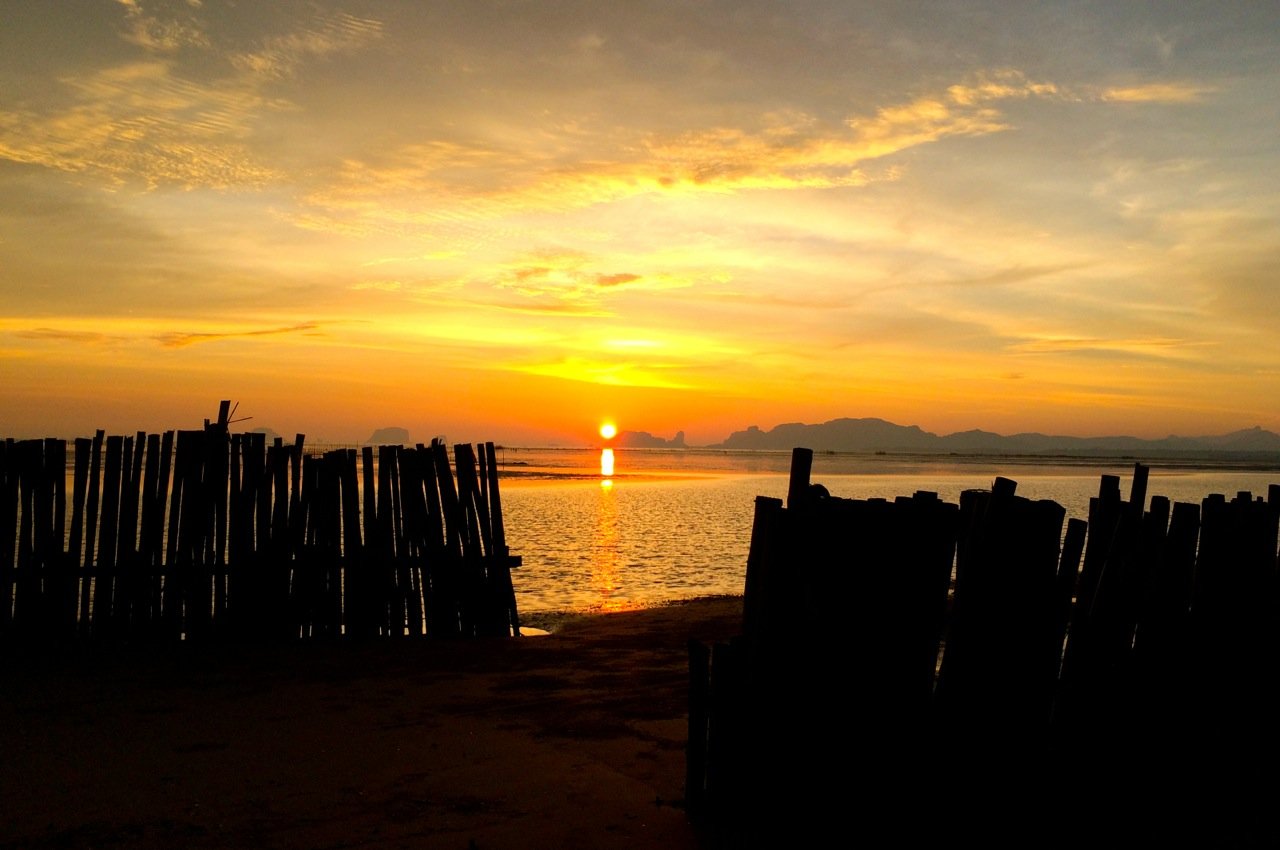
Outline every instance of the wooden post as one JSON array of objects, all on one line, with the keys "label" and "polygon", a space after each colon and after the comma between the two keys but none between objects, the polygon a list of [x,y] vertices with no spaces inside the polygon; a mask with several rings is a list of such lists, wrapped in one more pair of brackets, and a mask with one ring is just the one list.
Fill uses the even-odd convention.
[{"label": "wooden post", "polygon": [[446,546],[451,553],[460,559],[463,553],[464,525],[460,503],[448,457],[447,449],[444,444],[433,440],[432,446],[441,498],[441,505],[445,528]]},{"label": "wooden post", "polygon": [[11,632],[13,627],[12,609],[14,596],[15,563],[14,558],[19,505],[18,492],[17,452],[15,441],[7,437],[0,445],[0,639]]},{"label": "wooden post", "polygon": [[813,458],[813,450],[797,447],[793,448],[787,499],[787,508],[795,508],[807,502]]},{"label": "wooden post", "polygon": [[35,617],[38,606],[38,579],[36,549],[36,524],[35,515],[37,500],[36,490],[42,459],[42,445],[40,441],[24,440],[16,443],[18,486],[18,509],[19,517],[17,539],[16,566],[14,574],[13,619],[14,630],[20,633],[30,629],[29,621]]},{"label": "wooden post", "polygon": [[56,617],[55,630],[59,638],[74,629],[76,584],[74,567],[70,565],[66,545],[66,444],[65,440],[46,440],[46,467],[53,486],[53,521],[50,545],[52,573],[51,580],[54,599],[53,611]]},{"label": "wooden post", "polygon": [[123,437],[114,435],[107,438],[104,473],[100,547],[94,605],[95,633],[101,636],[117,634],[115,589],[118,583],[117,574],[119,536],[121,475],[123,459]]},{"label": "wooden post", "polygon": [[490,509],[491,531],[495,557],[494,569],[497,573],[497,581],[501,594],[505,601],[510,632],[514,636],[520,636],[520,623],[515,594],[510,572],[511,568],[519,566],[520,561],[511,557],[506,541],[494,442],[487,442],[484,447],[488,462],[489,485],[487,490]]},{"label": "wooden post", "polygon": [[291,459],[291,476],[288,543],[290,557],[296,557],[305,529],[301,509],[301,480],[302,460],[304,452],[305,435],[299,433],[295,435],[295,440]]},{"label": "wooden post", "polygon": [[46,639],[57,644],[74,633],[76,613],[77,585],[77,571],[65,546],[67,529],[66,502],[67,454],[65,441],[57,439],[45,439],[44,444],[44,464],[43,477],[48,510],[43,577],[42,631]]},{"label": "wooden post", "polygon": [[252,525],[247,520],[246,504],[248,480],[251,474],[246,463],[246,447],[243,435],[235,433],[230,439],[228,471],[229,480],[228,497],[228,560],[233,563],[242,564],[249,561],[252,544]]},{"label": "wooden post", "polygon": [[489,478],[488,491],[492,524],[494,545],[497,552],[504,555],[508,554],[499,486],[499,476],[496,458],[496,448],[494,442],[487,442],[484,447],[488,460],[488,474]]},{"label": "wooden post", "polygon": [[268,451],[268,466],[272,479],[273,503],[271,513],[271,537],[270,556],[273,560],[287,557],[289,534],[289,520],[288,513],[290,505],[289,474],[291,448],[285,448],[280,437],[276,437]]},{"label": "wooden post", "polygon": [[267,466],[266,435],[259,432],[252,432],[245,435],[248,440],[254,470],[252,503],[255,508],[255,524],[254,551],[259,557],[269,558],[271,554],[272,526],[272,509],[273,505],[272,488],[274,481]]},{"label": "wooden post", "polygon": [[295,616],[290,635],[296,639],[300,634],[303,638],[310,636],[310,595],[316,559],[316,526],[322,521],[319,517],[318,481],[321,458],[313,455],[306,455],[302,462],[302,483],[299,516],[303,526],[292,567],[291,581],[288,586],[291,610]]},{"label": "wooden post", "polygon": [[1055,630],[1059,636],[1061,651],[1070,621],[1073,601],[1076,590],[1080,565],[1086,540],[1088,524],[1085,520],[1073,517],[1069,518],[1059,561],[1055,593],[1058,613]]},{"label": "wooden post", "polygon": [[459,526],[461,530],[462,548],[460,597],[461,601],[460,618],[463,635],[470,636],[485,634],[488,628],[486,604],[486,592],[478,518],[475,511],[475,459],[470,444],[462,443],[454,446],[455,463],[454,467],[457,489]]},{"label": "wooden post", "polygon": [[85,523],[85,544],[82,566],[81,595],[79,608],[80,614],[80,634],[84,637],[90,636],[93,626],[92,606],[96,590],[97,537],[99,526],[99,503],[101,460],[103,444],[105,437],[104,431],[98,429],[92,442],[90,452],[90,466]]},{"label": "wooden post", "polygon": [[374,455],[372,446],[362,446],[363,512],[364,543],[366,551],[373,557],[379,557],[382,543],[378,530]]},{"label": "wooden post", "polygon": [[774,564],[775,538],[783,504],[779,499],[757,495],[756,499],[746,567],[744,590],[743,635],[748,641],[764,639],[772,627],[774,612],[772,593],[773,573],[780,566]]},{"label": "wooden post", "polygon": [[444,527],[444,548],[433,570],[434,587],[438,604],[435,627],[439,636],[450,636],[462,634],[461,612],[463,536],[461,510],[446,447],[442,442],[433,439],[431,447],[433,455]]},{"label": "wooden post", "polygon": [[1137,506],[1138,510],[1142,510],[1145,506],[1150,469],[1141,463],[1135,463],[1133,476],[1129,504]]},{"label": "wooden post", "polygon": [[475,511],[475,500],[474,496],[476,476],[475,469],[475,458],[470,444],[462,443],[454,445],[454,469],[457,485],[457,496],[459,503],[459,524],[461,531],[462,549],[464,557],[478,557],[482,555],[482,546],[478,518]]},{"label": "wooden post", "polygon": [[146,434],[138,431],[134,436],[126,436],[123,456],[119,553],[121,584],[124,589],[120,617],[125,636],[132,637],[145,621],[144,599],[145,588],[138,559],[140,543],[140,527],[142,475]]},{"label": "wooden post", "polygon": [[375,570],[376,579],[371,587],[378,598],[385,599],[388,618],[386,625],[387,633],[403,636],[405,613],[405,600],[400,592],[400,584],[397,566],[396,502],[393,483],[398,476],[397,447],[388,445],[378,447],[378,492],[376,526],[377,540]]},{"label": "wooden post", "polygon": [[[89,581],[83,550],[85,515],[85,502],[87,497],[90,449],[92,441],[88,438],[76,438],[74,442],[74,462],[72,496],[72,514],[68,552],[68,567],[75,570],[76,580],[75,598],[71,600],[74,613],[68,634],[75,634],[81,626],[81,619],[85,616],[81,603],[84,587]],[[7,601],[5,583],[0,580],[0,597]],[[0,510],[0,519],[4,519],[5,513]],[[0,612],[0,623],[5,615]],[[4,565],[0,563],[0,573]]]},{"label": "wooden post", "polygon": [[[160,566],[158,555],[161,551],[163,498],[157,498],[160,470],[160,435],[153,433],[145,437],[145,463],[142,475],[140,503],[140,529],[138,550],[140,567],[149,576],[154,574]],[[143,441],[139,438],[139,455],[143,455]],[[147,608],[151,608],[151,600],[148,595]],[[150,586],[149,577],[145,583]]]},{"label": "wooden post", "polygon": [[469,531],[477,556],[489,556],[493,550],[492,530],[489,519],[488,503],[482,494],[477,471],[477,457],[470,444],[460,444],[455,446],[456,462],[460,493],[467,511]]},{"label": "wooden post", "polygon": [[413,448],[401,448],[399,463],[399,489],[402,518],[402,541],[399,560],[401,576],[404,582],[402,590],[406,601],[406,628],[409,636],[420,636],[424,630],[423,595],[422,591],[425,544],[425,505],[421,467],[421,451]]},{"label": "wooden post", "polygon": [[443,620],[448,621],[447,556],[444,539],[444,524],[440,496],[440,488],[433,450],[418,443],[416,450],[419,468],[423,483],[426,510],[425,521],[425,535],[422,589],[427,635],[443,634],[449,627],[439,622]]}]

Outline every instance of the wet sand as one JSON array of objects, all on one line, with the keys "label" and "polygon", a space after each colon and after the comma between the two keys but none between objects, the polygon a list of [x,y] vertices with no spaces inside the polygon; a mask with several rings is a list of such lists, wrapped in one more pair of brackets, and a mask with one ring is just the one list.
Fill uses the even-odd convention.
[{"label": "wet sand", "polygon": [[542,848],[703,847],[710,842],[686,817],[684,794],[689,638],[721,639],[740,632],[741,598],[716,598],[660,608],[568,620],[549,636],[502,640],[393,642],[253,648],[104,649],[35,662],[5,648],[0,671],[0,848],[310,848],[391,847],[536,850]]}]

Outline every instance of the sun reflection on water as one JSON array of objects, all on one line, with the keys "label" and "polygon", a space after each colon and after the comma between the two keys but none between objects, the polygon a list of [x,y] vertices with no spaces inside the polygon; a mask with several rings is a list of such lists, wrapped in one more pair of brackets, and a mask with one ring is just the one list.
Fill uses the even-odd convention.
[{"label": "sun reflection on water", "polygon": [[[592,574],[592,585],[598,594],[600,610],[605,612],[623,610],[631,606],[625,598],[613,599],[614,594],[619,590],[620,573],[622,558],[621,552],[618,507],[612,480],[605,477],[601,483],[596,521],[594,545],[594,555],[591,566]],[[612,466],[612,452],[606,449],[610,456],[610,466]]]},{"label": "sun reflection on water", "polygon": [[606,479],[612,478],[614,474],[615,464],[614,451],[609,448],[604,448],[601,452],[600,462],[601,476]]}]

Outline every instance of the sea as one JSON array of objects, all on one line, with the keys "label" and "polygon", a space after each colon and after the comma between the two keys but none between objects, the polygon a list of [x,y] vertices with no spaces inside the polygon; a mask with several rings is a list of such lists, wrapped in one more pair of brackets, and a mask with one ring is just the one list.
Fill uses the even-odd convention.
[{"label": "sea", "polygon": [[[616,611],[655,606],[700,596],[742,593],[756,496],[786,498],[791,452],[698,450],[506,448],[499,448],[497,457],[507,544],[524,563],[512,573],[520,612],[537,620],[539,615]],[[837,497],[891,499],[927,490],[954,504],[966,489],[989,489],[997,476],[1015,480],[1019,496],[1057,501],[1071,517],[1087,518],[1089,499],[1098,493],[1101,475],[1119,475],[1123,497],[1128,498],[1136,459],[971,455],[923,455],[819,452],[814,455],[811,479]],[[1150,470],[1147,494],[1197,504],[1210,494],[1267,496],[1269,485],[1280,483],[1280,464],[1181,459],[1142,461]]]}]

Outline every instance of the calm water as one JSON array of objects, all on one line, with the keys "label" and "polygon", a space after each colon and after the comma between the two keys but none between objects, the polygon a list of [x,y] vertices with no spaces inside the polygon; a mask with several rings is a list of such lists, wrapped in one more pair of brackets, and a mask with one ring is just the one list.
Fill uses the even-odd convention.
[{"label": "calm water", "polygon": [[[523,556],[524,565],[513,574],[520,610],[527,613],[573,610],[619,610],[709,594],[742,593],[755,496],[786,497],[790,453],[615,450],[613,477],[601,476],[599,451],[507,449],[500,452],[506,532],[512,552]],[[964,489],[987,489],[998,474],[1016,480],[1020,496],[1058,501],[1070,516],[1086,517],[1089,497],[1096,495],[1101,474],[1118,474],[1126,498],[1132,477],[1133,461],[1086,461],[1021,462],[988,459],[850,455],[817,455],[811,480],[825,485],[834,497],[891,498],[927,489],[954,503]],[[1152,464],[1148,494],[1198,503],[1211,492],[1233,496],[1243,489],[1264,496],[1270,483],[1280,483],[1280,472]]]}]

